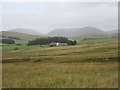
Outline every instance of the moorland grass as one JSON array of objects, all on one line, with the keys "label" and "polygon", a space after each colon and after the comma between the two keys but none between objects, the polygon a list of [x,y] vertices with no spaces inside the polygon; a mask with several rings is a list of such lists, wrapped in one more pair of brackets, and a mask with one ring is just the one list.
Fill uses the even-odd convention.
[{"label": "moorland grass", "polygon": [[8,45],[10,46],[6,46],[0,47],[1,48],[3,49],[3,52],[8,51],[12,51],[16,49],[14,48],[18,48],[19,50],[23,50],[36,48],[40,47],[44,48],[42,47],[50,47],[47,45],[40,45],[42,46],[38,45],[34,46],[20,45],[21,46],[13,45]]},{"label": "moorland grass", "polygon": [[118,86],[118,64],[114,62],[115,63],[87,63],[69,64],[65,63],[63,64],[41,63],[23,62],[19,63],[8,63],[3,65],[3,87],[8,88],[117,88]]},{"label": "moorland grass", "polygon": [[[16,61],[7,63],[3,63],[3,87],[8,88],[118,88],[118,61],[117,63],[118,57],[118,41],[116,40],[110,40],[112,41],[102,43],[94,44],[89,44],[72,46],[54,47],[50,47],[42,48],[40,47],[28,49],[14,50],[3,51],[3,61],[5,61],[10,60],[8,61],[18,60]],[[29,58],[29,60],[23,62],[22,59],[27,60],[24,58]],[[17,61],[21,61],[22,62],[17,62]]]}]

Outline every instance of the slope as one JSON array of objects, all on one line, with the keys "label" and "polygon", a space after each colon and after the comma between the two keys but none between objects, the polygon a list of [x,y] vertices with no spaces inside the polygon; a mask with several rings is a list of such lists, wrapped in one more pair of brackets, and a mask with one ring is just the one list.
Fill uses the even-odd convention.
[{"label": "slope", "polygon": [[32,40],[36,38],[40,38],[44,36],[36,35],[27,34],[15,32],[5,31],[4,31],[0,32],[1,34],[2,32],[2,36],[6,36],[2,38],[12,37],[16,37],[21,39],[19,40],[15,40],[16,43],[24,44],[28,42],[30,40]]}]

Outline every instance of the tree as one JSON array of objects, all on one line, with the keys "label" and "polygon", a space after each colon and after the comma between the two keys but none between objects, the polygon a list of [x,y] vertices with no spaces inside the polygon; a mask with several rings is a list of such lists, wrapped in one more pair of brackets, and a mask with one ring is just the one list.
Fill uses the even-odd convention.
[{"label": "tree", "polygon": [[76,45],[77,43],[77,41],[75,39],[72,43],[72,45]]},{"label": "tree", "polygon": [[76,40],[72,41],[73,40],[68,40],[67,44],[70,45],[76,45],[77,43],[77,41]]},{"label": "tree", "polygon": [[28,44],[28,46],[33,45],[45,45],[49,44],[53,42],[66,43],[69,45],[76,45],[77,41],[76,40],[72,41],[73,40],[68,40],[68,38],[66,37],[60,37],[54,36],[56,37],[52,37],[42,38],[38,38],[34,40],[28,42],[27,46]]},{"label": "tree", "polygon": [[72,45],[72,41],[70,40],[68,40],[67,43],[68,45]]},{"label": "tree", "polygon": [[11,39],[1,39],[0,42],[7,44],[15,44],[15,41]]}]

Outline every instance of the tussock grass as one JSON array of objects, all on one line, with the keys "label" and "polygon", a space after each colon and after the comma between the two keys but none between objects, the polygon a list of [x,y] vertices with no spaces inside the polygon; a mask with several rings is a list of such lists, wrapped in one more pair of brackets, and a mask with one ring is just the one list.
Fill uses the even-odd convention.
[{"label": "tussock grass", "polygon": [[[118,68],[117,63],[95,63],[71,64],[59,64],[43,63],[45,64],[37,63],[23,62],[25,63],[20,62],[22,63],[12,63],[4,64],[3,67],[3,87],[10,88],[19,88],[17,87],[24,88],[117,88],[118,86],[118,80],[117,82],[118,76]],[[11,68],[13,69],[10,69]]]},{"label": "tussock grass", "polygon": [[[102,43],[94,44],[79,45],[73,46],[56,47],[52,47],[40,48],[42,47],[27,49],[12,51],[4,51],[3,54],[3,61],[7,60],[11,61],[13,60],[17,60],[13,63],[3,63],[3,87],[8,88],[118,88],[118,43],[117,39],[112,41]],[[16,62],[25,58],[30,58],[30,60],[22,62]]]}]

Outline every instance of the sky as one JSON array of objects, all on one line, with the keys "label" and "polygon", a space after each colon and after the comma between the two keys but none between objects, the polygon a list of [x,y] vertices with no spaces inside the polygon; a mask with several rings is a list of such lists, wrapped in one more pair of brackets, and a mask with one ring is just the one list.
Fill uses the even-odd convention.
[{"label": "sky", "polygon": [[24,28],[33,29],[45,34],[53,30],[61,28],[80,28],[88,26],[91,26],[99,28],[105,31],[108,31],[117,29],[118,25],[118,3],[116,2],[2,2],[4,3],[0,3],[1,4],[2,4],[0,8],[0,16],[2,16],[2,22],[0,22],[0,30],[6,30],[20,28]]}]

